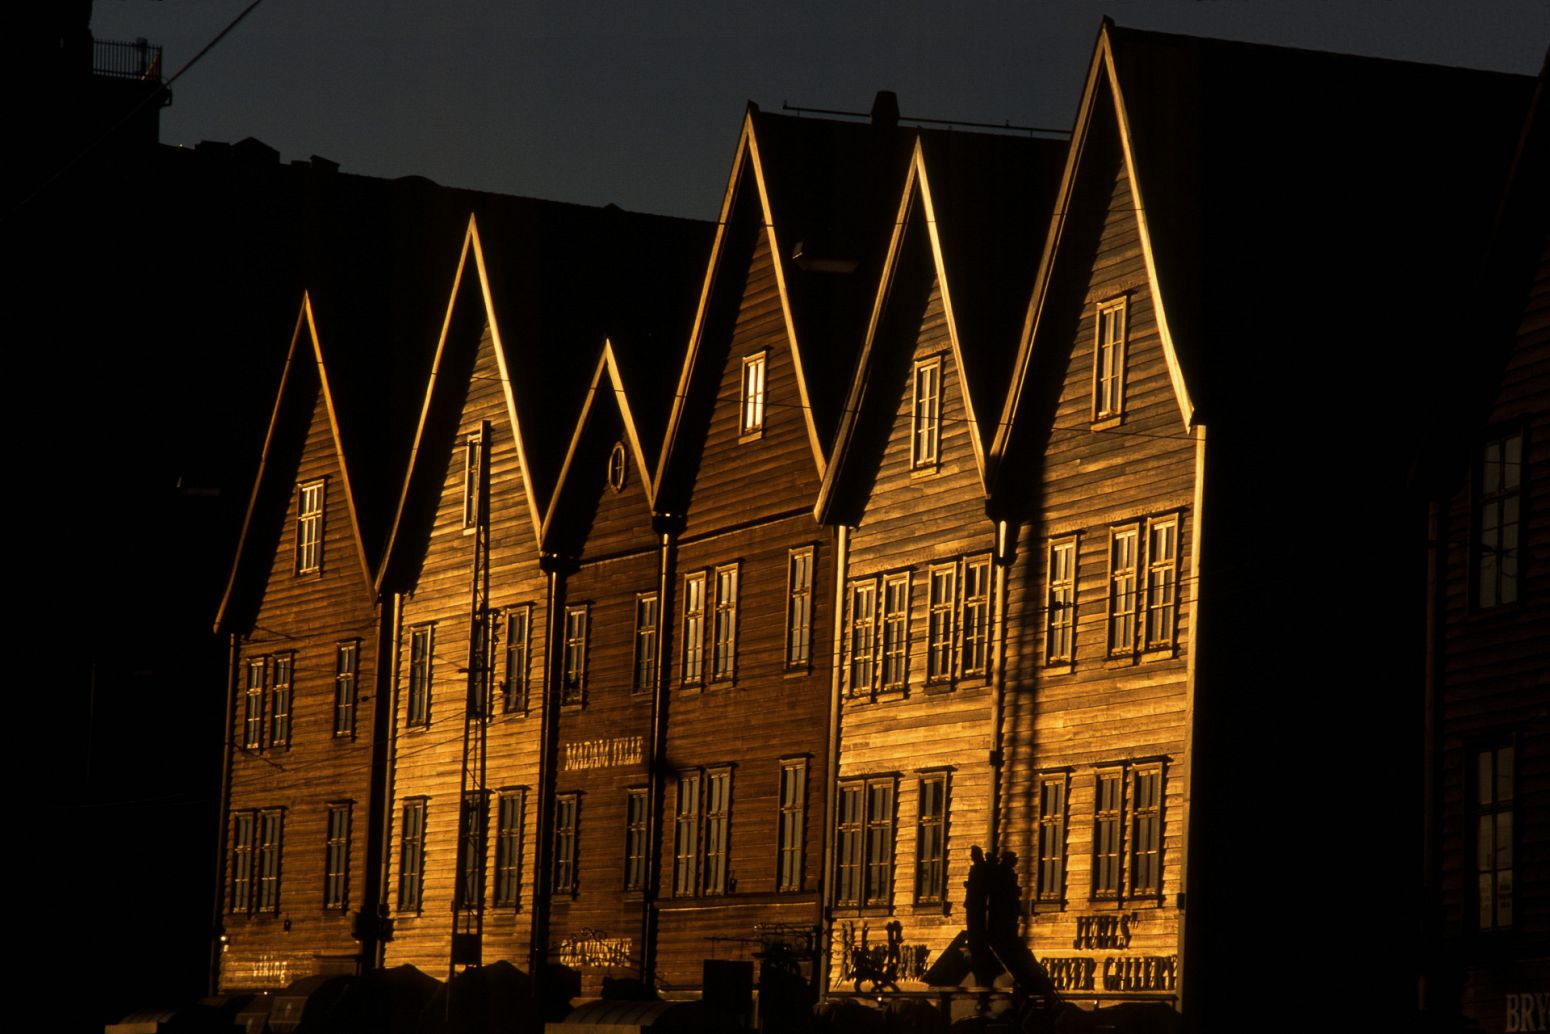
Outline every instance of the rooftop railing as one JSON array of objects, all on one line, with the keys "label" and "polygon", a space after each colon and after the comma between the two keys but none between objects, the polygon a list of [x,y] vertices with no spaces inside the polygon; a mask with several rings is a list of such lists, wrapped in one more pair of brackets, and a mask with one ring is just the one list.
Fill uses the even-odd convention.
[{"label": "rooftop railing", "polygon": [[133,41],[94,40],[93,71],[96,75],[123,78],[160,80],[162,76],[162,46],[151,45],[144,37]]}]

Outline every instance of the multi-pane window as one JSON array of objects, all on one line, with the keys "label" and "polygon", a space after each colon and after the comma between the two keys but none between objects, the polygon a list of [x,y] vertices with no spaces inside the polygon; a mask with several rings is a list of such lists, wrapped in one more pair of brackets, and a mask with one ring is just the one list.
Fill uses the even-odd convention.
[{"label": "multi-pane window", "polygon": [[325,503],[325,481],[320,480],[298,485],[297,492],[298,496],[295,556],[295,569],[297,574],[313,574],[321,572]]},{"label": "multi-pane window", "polygon": [[811,662],[811,653],[813,586],[813,549],[809,547],[790,552],[788,562],[788,597],[786,639],[786,667],[791,668],[804,667]]},{"label": "multi-pane window", "polygon": [[577,850],[579,826],[579,795],[572,793],[559,795],[555,801],[555,818],[553,848],[553,894],[558,895],[575,895],[577,883]]},{"label": "multi-pane window", "polygon": [[1159,767],[1137,768],[1131,775],[1129,874],[1129,892],[1136,896],[1154,896],[1161,893],[1163,773]]},{"label": "multi-pane window", "polygon": [[736,566],[717,568],[715,575],[716,596],[715,601],[711,676],[713,680],[727,680],[735,676],[738,592],[738,570]]},{"label": "multi-pane window", "polygon": [[587,643],[588,608],[585,604],[567,607],[565,614],[565,631],[562,673],[561,704],[582,704],[584,697]]},{"label": "multi-pane window", "polygon": [[351,827],[351,805],[347,803],[329,804],[327,814],[323,903],[325,909],[344,910],[348,908],[348,883]]},{"label": "multi-pane window", "polygon": [[1179,518],[1174,515],[1150,520],[1147,532],[1147,575],[1144,638],[1145,646],[1150,649],[1170,647],[1174,640],[1177,611]]},{"label": "multi-pane window", "polygon": [[637,595],[635,614],[634,656],[632,685],[636,692],[648,692],[656,686],[659,612],[658,596],[654,593]]},{"label": "multi-pane window", "polygon": [[1514,771],[1515,751],[1513,744],[1501,744],[1474,751],[1474,784],[1471,799],[1475,846],[1476,902],[1476,923],[1480,930],[1509,929],[1513,924]]},{"label": "multi-pane window", "polygon": [[251,812],[238,812],[233,815],[232,826],[231,907],[232,913],[250,913],[254,908],[255,815]]},{"label": "multi-pane window", "polygon": [[683,598],[682,681],[687,684],[697,683],[701,681],[703,674],[705,603],[706,578],[703,572],[685,576]]},{"label": "multi-pane window", "polygon": [[645,889],[649,851],[648,840],[648,790],[641,788],[632,788],[627,791],[624,889],[628,892],[639,892]]},{"label": "multi-pane window", "polygon": [[914,469],[931,468],[937,466],[939,455],[941,403],[941,376],[942,366],[940,356],[916,363],[913,378],[912,439],[911,462]]},{"label": "multi-pane window", "polygon": [[725,894],[728,889],[728,856],[731,792],[731,770],[722,768],[679,774],[674,816],[673,863],[673,892],[675,896],[710,895]]},{"label": "multi-pane window", "polygon": [[805,830],[806,760],[782,761],[780,779],[777,882],[777,891],[800,891],[802,887],[802,867]]},{"label": "multi-pane window", "polygon": [[359,656],[359,644],[355,642],[337,644],[336,651],[333,735],[337,737],[354,736]]},{"label": "multi-pane window", "polygon": [[469,680],[467,705],[471,714],[477,717],[490,718],[494,712],[493,659],[491,649],[490,630],[499,617],[498,612],[482,611],[474,615],[470,627],[468,666]]},{"label": "multi-pane window", "polygon": [[843,783],[839,789],[838,836],[836,859],[836,904],[854,907],[887,905],[891,888],[893,859],[894,787],[893,776]]},{"label": "multi-pane window", "polygon": [[703,805],[704,809],[702,833],[703,861],[702,869],[703,893],[707,895],[718,895],[727,893],[728,857],[728,846],[730,823],[731,771],[726,769],[707,771],[704,778]]},{"label": "multi-pane window", "polygon": [[948,807],[948,782],[945,772],[921,777],[919,784],[916,847],[916,872],[915,891],[917,903],[939,904],[945,901],[947,864],[946,840]]},{"label": "multi-pane window", "polygon": [[953,674],[954,620],[957,608],[957,564],[933,566],[929,574],[929,609],[926,677],[928,681],[943,681],[951,678]]},{"label": "multi-pane window", "polygon": [[428,624],[412,629],[410,639],[409,676],[406,722],[411,726],[428,725],[433,668],[433,628]]},{"label": "multi-pane window", "polygon": [[1093,421],[1098,421],[1122,415],[1123,409],[1125,350],[1126,299],[1122,298],[1099,306],[1097,313],[1094,382]]},{"label": "multi-pane window", "polygon": [[264,699],[266,690],[267,658],[260,657],[247,660],[244,700],[244,717],[243,744],[246,749],[259,749],[263,742],[264,720]]},{"label": "multi-pane window", "polygon": [[698,772],[679,775],[675,806],[673,864],[673,892],[675,896],[690,896],[694,894],[698,883],[698,833],[700,777]]},{"label": "multi-pane window", "polygon": [[1487,608],[1517,602],[1519,591],[1522,493],[1523,433],[1514,432],[1486,442],[1481,452],[1473,517],[1472,567],[1474,598],[1477,608]]},{"label": "multi-pane window", "polygon": [[271,689],[270,724],[269,742],[271,746],[286,746],[291,742],[293,690],[294,654],[286,653],[273,657],[273,681]]},{"label": "multi-pane window", "polygon": [[765,421],[765,398],[766,354],[762,353],[744,357],[742,363],[740,421],[740,434],[751,435],[762,431]]},{"label": "multi-pane window", "polygon": [[965,561],[964,565],[960,672],[965,676],[989,674],[989,639],[991,562],[987,556]]},{"label": "multi-pane window", "polygon": [[1123,770],[1101,771],[1096,777],[1092,847],[1092,897],[1097,898],[1117,898],[1120,891],[1122,854],[1121,841],[1123,828],[1122,815]]},{"label": "multi-pane window", "polygon": [[260,812],[258,817],[259,837],[257,847],[257,892],[256,909],[261,912],[278,912],[280,903],[281,871],[283,844],[283,809],[273,809]]},{"label": "multi-pane window", "polygon": [[849,688],[852,695],[860,695],[871,691],[873,682],[877,637],[877,582],[870,580],[852,584],[850,594],[849,661]]},{"label": "multi-pane window", "polygon": [[462,501],[462,528],[473,530],[479,523],[484,502],[485,441],[486,437],[483,426],[481,429],[467,435],[464,441],[464,475]]},{"label": "multi-pane window", "polygon": [[908,638],[908,620],[910,589],[908,572],[887,576],[883,582],[883,605],[881,639],[881,684],[884,689],[902,688],[907,680]]},{"label": "multi-pane window", "polygon": [[486,855],[485,846],[487,795],[482,791],[471,791],[463,794],[459,817],[459,835],[454,905],[458,909],[474,909],[482,905]]},{"label": "multi-pane window", "polygon": [[515,907],[519,905],[524,803],[524,790],[503,790],[499,795],[497,807],[497,831],[495,865],[494,905],[498,907]]},{"label": "multi-pane window", "polygon": [[416,912],[421,911],[424,863],[426,800],[422,798],[406,800],[403,810],[400,832],[400,851],[398,905],[400,911]]},{"label": "multi-pane window", "polygon": [[531,605],[522,604],[509,609],[506,616],[506,630],[505,653],[506,671],[503,689],[503,707],[506,713],[523,712],[527,709],[527,702],[531,623]]},{"label": "multi-pane window", "polygon": [[1057,903],[1064,899],[1066,804],[1067,777],[1063,774],[1053,774],[1040,777],[1038,789],[1038,825],[1036,851],[1035,895],[1037,900]]},{"label": "multi-pane window", "polygon": [[1138,594],[1139,548],[1139,529],[1134,526],[1111,529],[1108,607],[1108,650],[1112,654],[1133,652],[1136,642]]},{"label": "multi-pane window", "polygon": [[1074,660],[1076,621],[1076,582],[1077,544],[1075,538],[1050,542],[1048,557],[1046,605],[1046,664],[1069,663]]}]

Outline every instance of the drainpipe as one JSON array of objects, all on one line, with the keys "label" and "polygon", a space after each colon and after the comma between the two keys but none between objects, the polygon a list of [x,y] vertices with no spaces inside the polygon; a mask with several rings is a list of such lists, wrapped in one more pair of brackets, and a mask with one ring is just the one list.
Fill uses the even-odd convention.
[{"label": "drainpipe", "polygon": [[363,932],[362,954],[369,968],[384,968],[388,932],[386,928],[389,906],[389,875],[396,752],[397,740],[395,735],[399,677],[399,644],[402,630],[402,595],[394,591],[386,600],[387,612],[378,623],[378,639],[374,683],[371,762],[372,775],[368,813],[368,884],[363,895],[362,912],[360,927]]},{"label": "drainpipe", "polygon": [[232,632],[229,636],[228,651],[228,667],[222,766],[220,779],[221,793],[218,808],[217,845],[211,933],[213,933],[208,981],[208,993],[213,996],[219,993],[221,965],[225,945],[224,914],[226,865],[226,833],[228,829],[231,782],[234,749],[233,732],[240,652],[238,635]]},{"label": "drainpipe", "polygon": [[652,707],[651,732],[645,758],[648,780],[646,845],[647,855],[643,892],[640,959],[641,965],[640,980],[654,988],[656,901],[660,863],[660,846],[657,839],[664,787],[658,758],[664,757],[669,678],[665,662],[670,655],[667,644],[673,624],[668,616],[675,613],[671,592],[676,561],[676,533],[681,522],[665,516],[660,523],[661,531],[658,586],[658,631],[655,660],[656,682]]},{"label": "drainpipe", "polygon": [[553,829],[555,770],[557,753],[559,682],[559,648],[564,637],[557,633],[557,612],[560,594],[558,559],[553,553],[541,553],[539,563],[547,575],[544,691],[540,727],[541,742],[539,760],[536,869],[534,881],[535,893],[530,950],[530,978],[535,998],[542,1000],[545,989],[549,926],[552,903]]},{"label": "drainpipe", "polygon": [[831,696],[828,720],[828,736],[825,772],[823,827],[823,866],[820,876],[819,915],[821,960],[819,998],[825,1000],[830,986],[833,930],[833,879],[839,755],[841,740],[842,690],[843,685],[842,652],[846,589],[851,528],[841,523],[837,530],[832,646],[831,651]]},{"label": "drainpipe", "polygon": [[1007,520],[996,521],[996,537],[994,566],[994,610],[992,624],[994,676],[992,693],[991,746],[988,756],[990,781],[987,823],[987,855],[999,850],[1000,811],[1004,770],[1004,718],[1006,683],[1005,673],[1006,643],[1007,573],[1015,557],[1015,537]]}]

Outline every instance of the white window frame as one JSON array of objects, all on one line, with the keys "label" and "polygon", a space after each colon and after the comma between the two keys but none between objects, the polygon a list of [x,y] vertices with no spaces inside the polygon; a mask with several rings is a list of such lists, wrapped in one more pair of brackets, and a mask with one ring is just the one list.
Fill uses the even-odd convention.
[{"label": "white window frame", "polygon": [[918,472],[936,470],[940,461],[941,412],[942,406],[942,356],[915,361],[912,379],[913,386],[911,418],[911,469]]},{"label": "white window frame", "polygon": [[[928,572],[927,596],[928,612],[926,654],[926,680],[928,685],[951,682],[955,675],[956,635],[956,621],[959,604],[958,562],[953,562],[930,565]],[[945,595],[941,590],[945,584]]]},{"label": "white window frame", "polygon": [[297,512],[295,546],[295,575],[321,575],[323,566],[323,539],[325,528],[326,502],[326,479],[318,479],[297,484]]},{"label": "white window frame", "polygon": [[706,572],[700,571],[686,574],[683,581],[683,606],[681,660],[681,683],[687,686],[703,685],[705,672]]},{"label": "white window frame", "polygon": [[713,609],[710,678],[712,682],[735,682],[737,666],[738,615],[739,599],[739,564],[719,565],[715,570],[715,597]]},{"label": "white window frame", "polygon": [[748,440],[761,436],[766,425],[767,352],[763,351],[743,357],[740,388],[739,431],[741,439]]},{"label": "white window frame", "polygon": [[561,679],[561,705],[578,706],[585,703],[589,625],[589,605],[584,603],[566,606],[564,617],[564,636]]},{"label": "white window frame", "polygon": [[1095,341],[1093,359],[1092,423],[1096,425],[1119,421],[1124,415],[1128,316],[1128,295],[1098,303],[1095,314]]},{"label": "white window frame", "polygon": [[814,569],[815,549],[811,546],[789,550],[788,555],[787,607],[785,665],[788,670],[809,668],[812,660],[812,638],[813,604],[815,588]]},{"label": "white window frame", "polygon": [[481,424],[477,430],[467,433],[464,439],[464,467],[461,526],[465,532],[470,532],[478,527],[485,505],[485,486],[487,482],[484,475],[487,462],[486,448],[489,426],[487,422]]}]

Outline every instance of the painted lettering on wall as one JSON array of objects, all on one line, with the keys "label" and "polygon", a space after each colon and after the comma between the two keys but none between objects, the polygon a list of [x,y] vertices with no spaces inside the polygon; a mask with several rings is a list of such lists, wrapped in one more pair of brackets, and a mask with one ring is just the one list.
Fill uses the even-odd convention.
[{"label": "painted lettering on wall", "polygon": [[640,764],[643,756],[643,737],[639,736],[605,738],[573,742],[564,745],[564,770],[596,769]]},{"label": "painted lettering on wall", "polygon": [[1114,915],[1092,915],[1076,917],[1077,928],[1072,947],[1076,949],[1126,949],[1130,944],[1132,926],[1138,922],[1138,917],[1134,912]]},{"label": "painted lettering on wall", "polygon": [[561,942],[556,953],[561,964],[575,968],[627,968],[631,965],[632,940],[628,938],[609,938],[602,931],[586,928]]},{"label": "painted lettering on wall", "polygon": [[1523,993],[1506,993],[1505,998],[1505,1031],[1510,1032],[1550,1031],[1550,992],[1525,992]]},{"label": "painted lettering on wall", "polygon": [[1090,991],[1099,990],[1128,992],[1147,991],[1172,991],[1176,989],[1177,971],[1177,956],[1113,956],[1101,959],[1083,956],[1067,957],[1043,957],[1039,959],[1058,989],[1064,991]]}]

